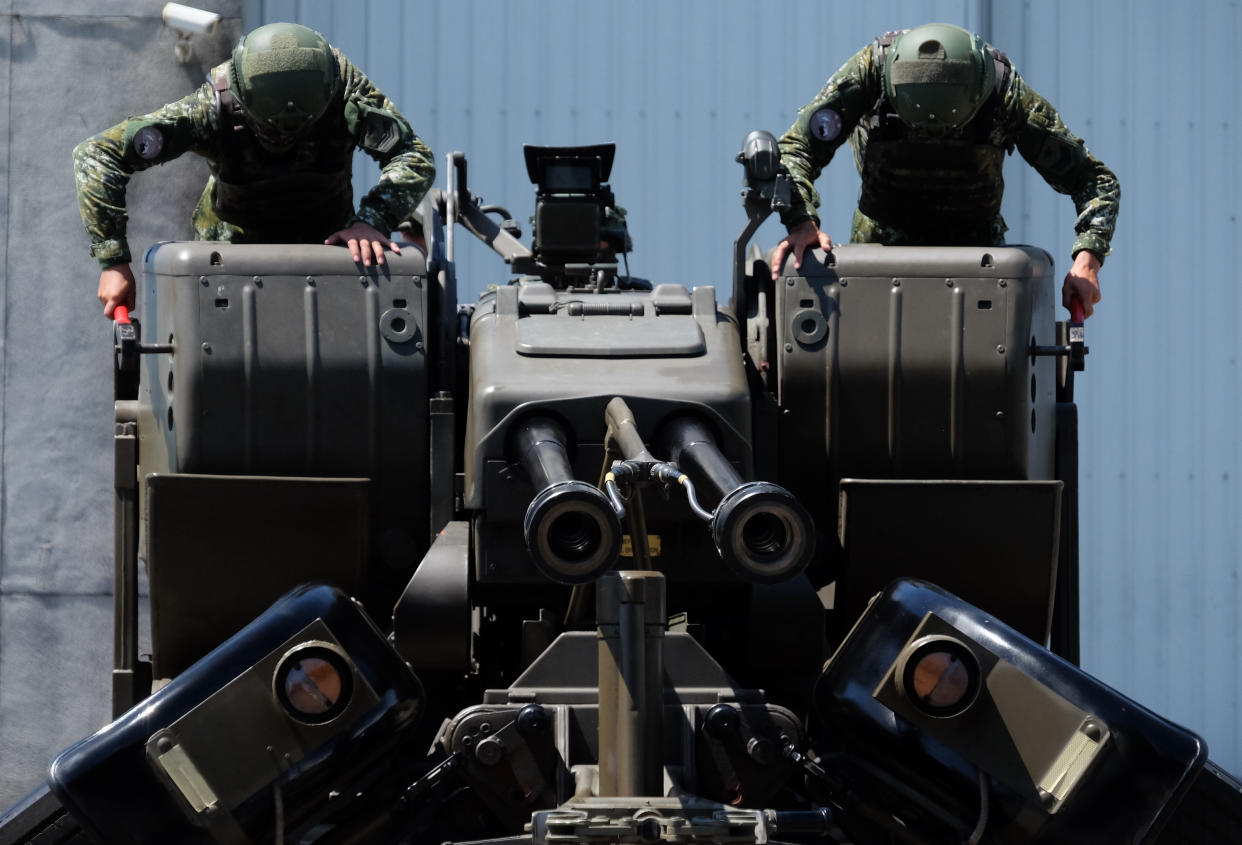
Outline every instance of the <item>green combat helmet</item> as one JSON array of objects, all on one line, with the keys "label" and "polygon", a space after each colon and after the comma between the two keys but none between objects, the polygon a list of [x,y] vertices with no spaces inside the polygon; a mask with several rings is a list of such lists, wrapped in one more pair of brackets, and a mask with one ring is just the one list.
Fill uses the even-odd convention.
[{"label": "green combat helmet", "polygon": [[964,125],[973,117],[990,93],[995,81],[995,67],[981,38],[959,27],[948,24],[926,24],[907,31],[898,37],[887,51],[882,73],[885,93],[902,120],[911,127],[931,135],[940,135]]},{"label": "green combat helmet", "polygon": [[324,37],[312,29],[294,23],[274,23],[257,28],[243,37],[233,50],[230,88],[248,124],[262,145],[272,151],[283,151],[292,146],[323,114],[336,93],[339,82],[337,63],[330,46]]}]

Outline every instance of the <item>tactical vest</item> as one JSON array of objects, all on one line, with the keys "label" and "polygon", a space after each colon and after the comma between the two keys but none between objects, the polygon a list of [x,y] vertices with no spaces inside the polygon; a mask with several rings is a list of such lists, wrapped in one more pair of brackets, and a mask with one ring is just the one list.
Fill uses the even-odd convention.
[{"label": "tactical vest", "polygon": [[[858,207],[862,213],[885,225],[926,234],[946,243],[954,242],[953,233],[968,233],[984,228],[999,216],[1004,187],[1002,170],[1005,153],[1013,146],[997,146],[994,130],[1010,75],[1010,62],[1004,54],[987,47],[996,65],[996,82],[990,95],[967,125],[944,137],[925,137],[916,132],[900,118],[883,90],[869,118],[855,131],[862,185]],[[878,62],[882,65],[888,48],[900,33],[887,33],[877,40]]]},{"label": "tactical vest", "polygon": [[246,123],[240,108],[230,93],[227,73],[214,75],[212,82],[217,94],[221,154],[212,167],[215,183],[211,201],[213,210],[220,219],[241,227],[247,233],[247,240],[278,243],[321,240],[344,226],[354,212],[351,173],[355,143],[345,120],[343,95],[340,91],[306,136],[298,140],[290,151],[272,154],[263,148]]}]

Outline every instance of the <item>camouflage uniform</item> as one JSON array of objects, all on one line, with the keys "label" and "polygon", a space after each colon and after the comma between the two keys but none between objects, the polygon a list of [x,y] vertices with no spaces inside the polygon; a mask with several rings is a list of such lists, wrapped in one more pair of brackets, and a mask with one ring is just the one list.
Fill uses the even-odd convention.
[{"label": "camouflage uniform", "polygon": [[[783,161],[791,173],[795,187],[791,206],[781,218],[791,228],[808,219],[819,222],[815,211],[821,201],[813,184],[848,135],[863,182],[859,209],[855,211],[850,241],[892,244],[1001,244],[1007,227],[999,213],[1004,155],[1016,149],[1056,191],[1070,195],[1078,212],[1073,253],[1088,249],[1103,261],[1114,231],[1120,192],[1116,176],[1067,128],[1051,104],[1027,85],[1003,55],[989,49],[996,62],[1004,64],[995,89],[972,120],[951,136],[933,139],[913,137],[907,127],[896,128],[897,115],[880,115],[887,100],[883,95],[881,40],[864,47],[841,67],[812,102],[801,109],[795,122],[779,142]],[[885,156],[876,156],[876,137],[885,138]]]},{"label": "camouflage uniform", "polygon": [[[151,114],[129,119],[76,146],[73,155],[80,212],[91,240],[91,253],[104,269],[132,261],[126,235],[125,189],[132,173],[172,160],[189,150],[207,159],[211,174],[193,216],[197,239],[242,242],[318,242],[355,221],[364,221],[387,236],[414,209],[434,180],[435,171],[431,153],[396,108],[358,68],[333,47],[342,85],[334,100],[309,133],[288,152],[268,153],[224,107],[217,89],[226,89],[231,61],[212,69],[207,82],[192,94]],[[382,170],[380,182],[363,197],[354,214],[351,182],[352,156],[356,146],[378,161]]]}]

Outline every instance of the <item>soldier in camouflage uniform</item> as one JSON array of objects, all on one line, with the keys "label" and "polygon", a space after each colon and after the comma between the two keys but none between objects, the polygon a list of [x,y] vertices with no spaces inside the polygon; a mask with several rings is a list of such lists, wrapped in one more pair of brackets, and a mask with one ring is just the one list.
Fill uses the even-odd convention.
[{"label": "soldier in camouflage uniform", "polygon": [[833,76],[780,140],[781,159],[793,178],[792,206],[781,215],[789,233],[773,253],[773,279],[791,250],[798,268],[807,245],[831,249],[832,239],[818,228],[819,197],[813,183],[848,136],[863,183],[850,240],[895,245],[990,245],[1002,243],[1006,226],[1000,214],[1004,155],[1016,149],[1056,191],[1070,195],[1078,212],[1072,266],[1063,285],[1063,303],[1068,307],[1072,296],[1080,299],[1088,316],[1100,298],[1098,274],[1115,228],[1120,193],[1117,179],[1064,124],[1055,109],[1023,81],[1008,59],[977,36],[947,23],[887,34],[854,55]]},{"label": "soldier in camouflage uniform", "polygon": [[[384,264],[384,249],[400,250],[389,236],[412,211],[435,179],[431,152],[392,103],[355,66],[318,33],[298,24],[278,23],[261,27],[241,38],[230,60],[212,70],[206,83],[190,95],[151,114],[128,119],[77,146],[73,155],[80,211],[92,243],[91,252],[102,267],[98,295],[109,318],[117,305],[134,306],[135,285],[126,233],[125,190],[131,174],[193,151],[207,160],[211,175],[193,216],[197,239],[239,242],[345,244],[356,262]],[[358,146],[381,164],[381,179],[354,209],[351,176],[353,152]]]}]

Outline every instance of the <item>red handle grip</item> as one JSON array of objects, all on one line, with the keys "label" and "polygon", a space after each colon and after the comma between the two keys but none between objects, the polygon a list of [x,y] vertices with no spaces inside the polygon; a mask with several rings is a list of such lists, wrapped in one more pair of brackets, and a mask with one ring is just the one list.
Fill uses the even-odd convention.
[{"label": "red handle grip", "polygon": [[1085,309],[1081,300],[1076,296],[1071,298],[1069,309],[1072,322],[1081,323],[1085,321]]},{"label": "red handle grip", "polygon": [[119,305],[114,308],[113,317],[115,322],[123,324],[129,324],[130,322],[129,309],[123,305]]}]

